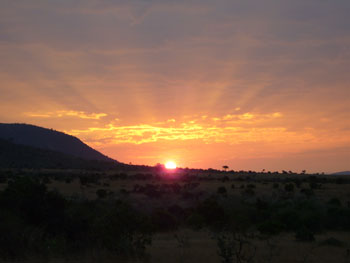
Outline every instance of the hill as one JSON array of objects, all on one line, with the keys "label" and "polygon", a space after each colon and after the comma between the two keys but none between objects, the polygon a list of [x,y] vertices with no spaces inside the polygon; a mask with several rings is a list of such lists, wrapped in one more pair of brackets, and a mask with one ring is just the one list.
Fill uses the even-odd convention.
[{"label": "hill", "polygon": [[49,169],[74,169],[97,170],[104,170],[120,168],[125,165],[114,161],[89,160],[68,155],[63,153],[50,150],[37,148],[30,146],[15,144],[7,140],[0,139],[0,168],[29,168],[40,169],[44,168]]},{"label": "hill", "polygon": [[0,123],[0,139],[6,140],[15,144],[24,145],[53,151],[58,152],[88,160],[111,161],[115,161],[92,148],[87,145],[77,138],[73,136],[65,134],[65,133],[32,125],[24,124],[8,124]]},{"label": "hill", "polygon": [[350,175],[350,171],[341,171],[343,172],[332,173],[331,175]]}]

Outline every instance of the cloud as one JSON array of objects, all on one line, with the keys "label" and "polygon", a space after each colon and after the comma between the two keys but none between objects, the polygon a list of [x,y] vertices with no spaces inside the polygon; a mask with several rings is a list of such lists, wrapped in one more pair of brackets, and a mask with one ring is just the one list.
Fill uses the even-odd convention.
[{"label": "cloud", "polygon": [[283,115],[277,111],[275,113],[263,114],[244,113],[235,115],[231,114],[227,114],[216,118],[212,117],[205,119],[201,117],[190,120],[174,122],[173,121],[157,122],[153,124],[116,125],[111,123],[105,126],[94,127],[90,127],[86,129],[78,129],[66,130],[67,133],[83,138],[91,144],[102,145],[134,144],[138,145],[157,142],[168,141],[181,142],[194,140],[198,140],[205,144],[225,143],[228,145],[237,145],[250,142],[263,143],[269,143],[276,146],[280,145],[281,149],[286,147],[290,149],[301,147],[308,148],[333,142],[336,137],[337,143],[348,143],[347,131],[338,131],[330,137],[324,130],[319,130],[307,127],[298,131],[289,130],[279,123],[279,119],[283,119]]},{"label": "cloud", "polygon": [[280,118],[284,115],[283,114],[279,112],[265,114],[259,113],[255,113],[245,112],[247,113],[237,114],[227,114],[221,117],[215,117],[211,119],[214,121],[229,121],[229,123],[241,123],[244,121],[253,121],[256,123],[260,121],[272,120],[273,119]]},{"label": "cloud", "polygon": [[60,111],[50,112],[26,112],[23,114],[29,117],[40,118],[55,118],[70,117],[74,117],[84,119],[98,120],[102,118],[102,117],[106,117],[108,115],[105,113],[87,113],[83,111],[63,110],[58,110]]}]

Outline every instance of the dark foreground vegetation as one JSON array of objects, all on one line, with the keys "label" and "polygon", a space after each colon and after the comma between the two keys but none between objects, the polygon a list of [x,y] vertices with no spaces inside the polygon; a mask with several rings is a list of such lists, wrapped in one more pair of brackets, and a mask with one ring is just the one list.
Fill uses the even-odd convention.
[{"label": "dark foreground vegetation", "polygon": [[[217,244],[218,258],[223,262],[265,262],[257,257],[259,248],[253,240],[267,240],[282,233],[290,233],[296,242],[308,242],[344,248],[345,257],[349,244],[335,238],[319,241],[315,241],[315,235],[331,231],[350,232],[350,196],[346,194],[350,181],[348,177],[335,177],[302,175],[294,176],[258,176],[247,173],[243,176],[233,176],[228,173],[212,176],[207,175],[171,174],[149,174],[101,173],[58,171],[52,172],[13,170],[1,171],[0,181],[0,257],[4,260],[18,260],[34,258],[78,258],[94,251],[94,255],[104,254],[130,259],[149,260],[147,251],[151,247],[154,235],[185,229],[196,231],[208,231]],[[343,195],[340,190],[335,194],[325,194],[330,186],[345,189]],[[176,235],[177,246],[186,246],[186,238]],[[74,187],[75,190],[67,194],[64,188]]]}]

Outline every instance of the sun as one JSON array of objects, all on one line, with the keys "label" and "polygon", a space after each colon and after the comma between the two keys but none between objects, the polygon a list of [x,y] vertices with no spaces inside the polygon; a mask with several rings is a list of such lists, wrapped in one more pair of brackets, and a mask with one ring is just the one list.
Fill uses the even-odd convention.
[{"label": "sun", "polygon": [[165,168],[168,169],[176,169],[177,166],[175,162],[171,161],[169,161],[165,163]]}]

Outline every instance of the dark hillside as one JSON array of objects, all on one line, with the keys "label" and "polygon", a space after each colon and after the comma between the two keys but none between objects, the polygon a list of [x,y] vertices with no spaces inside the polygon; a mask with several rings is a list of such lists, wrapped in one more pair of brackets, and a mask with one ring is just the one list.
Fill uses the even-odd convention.
[{"label": "dark hillside", "polygon": [[7,140],[0,139],[0,168],[35,168],[62,169],[72,169],[103,170],[120,168],[124,165],[115,161],[110,161],[88,160],[72,156],[59,152],[22,145],[15,144]]},{"label": "dark hillside", "polygon": [[331,175],[350,175],[350,171],[341,171],[343,172],[332,173]]},{"label": "dark hillside", "polygon": [[0,124],[0,139],[8,140],[16,144],[26,145],[28,146],[55,151],[74,156],[85,159],[91,160],[110,161],[115,161],[110,158],[104,155],[90,147],[77,138],[73,136],[60,132],[54,130],[26,124]]}]

